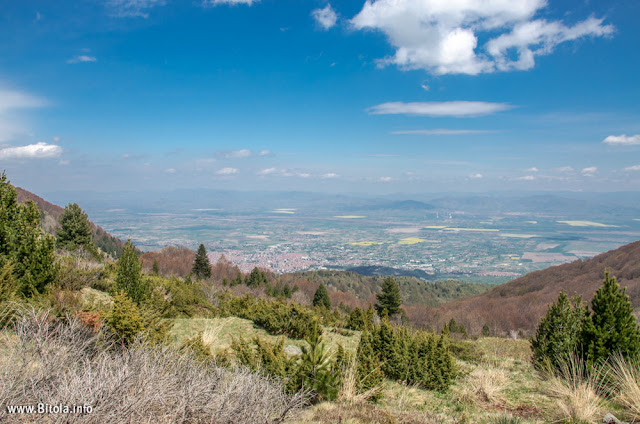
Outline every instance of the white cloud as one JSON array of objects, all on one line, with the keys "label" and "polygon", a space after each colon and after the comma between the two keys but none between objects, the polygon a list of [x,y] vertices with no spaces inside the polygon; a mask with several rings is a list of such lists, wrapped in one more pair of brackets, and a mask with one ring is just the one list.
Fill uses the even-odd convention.
[{"label": "white cloud", "polygon": [[61,160],[57,163],[62,166],[70,165],[70,161],[68,160]]},{"label": "white cloud", "polygon": [[598,171],[597,167],[587,167],[582,169],[581,173],[583,176],[590,177],[594,176],[597,172]]},{"label": "white cloud", "polygon": [[164,171],[167,173],[171,174],[175,174],[177,172],[175,168],[168,168]]},{"label": "white cloud", "polygon": [[311,15],[321,27],[325,30],[329,29],[336,25],[337,21],[337,15],[329,3],[325,8],[321,9],[316,9],[312,11]]},{"label": "white cloud", "polygon": [[392,177],[386,176],[382,177],[380,177],[379,180],[381,182],[389,182],[393,180]]},{"label": "white cloud", "polygon": [[107,0],[106,5],[110,10],[111,16],[118,17],[134,17],[149,18],[148,10],[154,7],[164,5],[166,0]]},{"label": "white cloud", "polygon": [[629,136],[623,134],[618,136],[611,135],[605,138],[602,142],[611,145],[617,145],[621,146],[630,145],[640,145],[640,134]]},{"label": "white cloud", "polygon": [[[605,36],[613,33],[614,27],[610,25],[603,25],[603,20],[591,17],[569,28],[558,21],[548,22],[544,19],[519,23],[515,25],[510,33],[503,34],[487,43],[487,51],[493,56],[497,69],[502,71],[531,69],[535,65],[534,56],[551,53],[556,45],[565,42],[588,36]],[[517,59],[513,60],[509,57],[512,51],[517,51]]]},{"label": "white cloud", "polygon": [[539,169],[536,167],[532,167],[524,171],[527,172],[531,172],[535,173],[539,172]]},{"label": "white cloud", "polygon": [[[568,27],[560,21],[535,20],[534,16],[547,6],[547,0],[484,0],[470,1],[416,0],[367,0],[362,9],[350,22],[355,29],[380,31],[386,35],[396,54],[378,61],[381,66],[393,64],[405,70],[423,69],[436,74],[475,74],[516,69],[528,69],[533,67],[535,55],[550,54],[557,44],[588,36],[604,36],[612,33],[615,29],[610,25],[603,25],[603,20],[592,17]],[[488,41],[479,47],[479,39]]]},{"label": "white cloud", "polygon": [[448,102],[390,102],[377,105],[368,109],[369,114],[398,114],[415,115],[435,117],[443,117],[447,116],[456,117],[472,117],[491,114],[510,109],[514,106],[504,103],[494,103],[478,101],[450,101]]},{"label": "white cloud", "polygon": [[258,156],[264,157],[265,156],[270,156],[274,154],[269,150],[262,150],[258,152],[253,151],[248,149],[239,149],[241,150],[224,151],[218,152],[217,156],[227,159],[241,159]]},{"label": "white cloud", "polygon": [[623,169],[626,171],[640,171],[640,165],[633,165],[635,166],[630,166]]},{"label": "white cloud", "polygon": [[244,4],[250,6],[254,3],[260,0],[203,0],[202,5],[205,7],[213,7],[221,5],[240,5]]},{"label": "white cloud", "polygon": [[52,137],[52,141],[55,143],[59,143],[61,139],[61,138],[57,136],[53,136],[55,137]]},{"label": "white cloud", "polygon": [[298,173],[297,176],[303,178],[307,178],[311,177],[311,174],[307,173],[303,173],[305,172],[301,173]]},{"label": "white cloud", "polygon": [[330,179],[339,177],[339,175],[335,173],[325,173],[327,174],[323,174],[322,177],[324,179]]},{"label": "white cloud", "polygon": [[572,172],[575,170],[570,166],[564,166],[556,169],[558,170],[556,171],[561,172]]},{"label": "white cloud", "polygon": [[96,57],[92,56],[84,55],[79,55],[67,60],[68,65],[69,64],[73,64],[91,62],[95,62],[97,61]]},{"label": "white cloud", "polygon": [[412,130],[392,131],[391,134],[404,135],[466,135],[475,134],[494,133],[497,131],[485,130],[459,129],[426,129],[424,130]]},{"label": "white cloud", "polygon": [[278,169],[276,168],[266,168],[268,169],[264,169],[258,172],[258,175],[270,175],[278,172]]},{"label": "white cloud", "polygon": [[426,91],[429,91],[430,90],[430,86],[426,84],[421,84],[421,88]]},{"label": "white cloud", "polygon": [[20,91],[0,89],[0,114],[8,112],[17,109],[33,108],[46,106],[47,102],[42,99]]},{"label": "white cloud", "polygon": [[479,173],[474,173],[476,174],[470,174],[469,177],[471,179],[479,179],[483,178],[483,175]]},{"label": "white cloud", "polygon": [[239,172],[238,169],[229,167],[226,167],[216,171],[216,174],[221,175],[229,175],[236,174]]},{"label": "white cloud", "polygon": [[516,178],[516,180],[527,181],[532,181],[536,179],[536,177],[532,175],[527,175],[525,176],[524,176]]},{"label": "white cloud", "polygon": [[59,146],[42,142],[37,142],[39,143],[29,145],[14,147],[7,147],[0,149],[0,159],[31,159],[52,158],[60,156],[62,153],[62,148]]}]

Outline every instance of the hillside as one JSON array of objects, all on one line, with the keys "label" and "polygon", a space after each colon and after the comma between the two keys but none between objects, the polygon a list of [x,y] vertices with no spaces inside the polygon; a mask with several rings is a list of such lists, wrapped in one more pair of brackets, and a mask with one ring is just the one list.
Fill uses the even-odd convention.
[{"label": "hillside", "polygon": [[581,295],[583,300],[590,301],[597,288],[601,285],[605,269],[610,270],[611,275],[616,276],[621,286],[626,287],[634,309],[640,308],[640,241],[604,253],[584,261],[580,260],[530,273],[508,283],[497,286],[482,294],[455,301],[424,312],[419,321],[423,325],[439,328],[451,318],[463,324],[473,333],[478,333],[485,323],[497,334],[514,330],[522,330],[528,333],[534,331],[540,319],[547,310],[547,305],[555,300],[562,289],[570,295]]},{"label": "hillside", "polygon": [[[54,234],[59,226],[58,221],[64,210],[64,208],[51,203],[36,195],[20,187],[16,187],[17,192],[18,202],[23,203],[27,201],[33,201],[38,207],[41,212],[42,217],[41,224],[44,230],[49,233]],[[93,233],[94,244],[103,251],[116,257],[120,256],[124,242],[116,237],[111,235],[95,223],[91,222]]]},{"label": "hillside", "polygon": [[[472,283],[451,280],[431,282],[412,277],[402,276],[393,276],[401,289],[403,300],[403,304],[408,306],[419,305],[434,307],[459,298],[474,295],[486,291],[490,286],[484,284]],[[380,292],[381,284],[386,277],[381,275],[367,276],[348,271],[310,271],[291,274],[317,284],[324,283],[329,289],[350,294],[361,300],[375,302],[375,295]]]}]

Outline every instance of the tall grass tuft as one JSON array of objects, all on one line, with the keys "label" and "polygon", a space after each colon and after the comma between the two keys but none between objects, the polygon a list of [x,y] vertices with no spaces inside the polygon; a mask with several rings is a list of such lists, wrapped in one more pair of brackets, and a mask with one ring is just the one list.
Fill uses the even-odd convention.
[{"label": "tall grass tuft", "polygon": [[610,378],[613,384],[615,393],[615,400],[632,413],[635,419],[640,418],[640,361],[632,359],[627,359],[620,355],[615,355],[610,359],[611,370]]},{"label": "tall grass tuft", "polygon": [[606,375],[602,366],[588,368],[578,356],[572,355],[559,365],[559,369],[556,373],[546,372],[549,376],[548,385],[548,392],[556,401],[558,421],[566,420],[572,422],[595,422],[602,416],[605,403],[604,392],[605,394],[604,381]]},{"label": "tall grass tuft", "polygon": [[[127,347],[118,346],[72,317],[63,322],[53,319],[49,312],[23,308],[19,313],[13,324],[0,332],[0,423],[28,423],[32,422],[81,424],[90,423],[206,423],[227,424],[280,423],[290,414],[304,405],[307,399],[304,393],[288,395],[279,381],[241,369],[230,371],[195,359],[193,355],[181,353],[167,346],[152,347],[138,341]],[[34,405],[38,403],[72,405],[91,405],[91,414],[71,414],[43,415],[7,414],[6,405]]]}]

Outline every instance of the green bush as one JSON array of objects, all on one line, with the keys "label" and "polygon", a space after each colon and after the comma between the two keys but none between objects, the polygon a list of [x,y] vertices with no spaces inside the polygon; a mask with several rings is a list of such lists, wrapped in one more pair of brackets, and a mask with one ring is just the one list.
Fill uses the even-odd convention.
[{"label": "green bush", "polygon": [[588,307],[582,303],[581,298],[576,297],[572,302],[565,293],[561,292],[556,302],[549,306],[546,314],[538,325],[535,337],[531,340],[532,358],[535,368],[542,369],[548,366],[555,370],[559,370],[569,357],[581,350],[581,340],[584,324],[588,317]]},{"label": "green bush", "polygon": [[119,291],[114,296],[114,302],[112,308],[107,314],[105,318],[106,323],[125,345],[129,345],[145,328],[143,319],[137,306],[127,295],[124,291]]}]

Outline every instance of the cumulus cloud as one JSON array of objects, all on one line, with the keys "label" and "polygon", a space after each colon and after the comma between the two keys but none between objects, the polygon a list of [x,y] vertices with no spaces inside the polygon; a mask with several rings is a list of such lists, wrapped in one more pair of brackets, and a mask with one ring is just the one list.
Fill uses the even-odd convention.
[{"label": "cumulus cloud", "polygon": [[607,136],[602,142],[611,145],[625,146],[632,145],[640,145],[640,134],[629,136],[624,134],[617,136],[613,135]]},{"label": "cumulus cloud", "polygon": [[483,175],[479,173],[474,173],[476,174],[470,174],[469,177],[471,179],[479,179],[483,178]]},{"label": "cumulus cloud", "polygon": [[177,172],[175,168],[168,168],[164,170],[166,171],[165,172],[169,174],[175,174]]},{"label": "cumulus cloud", "polygon": [[278,172],[278,169],[276,168],[267,168],[258,172],[258,175],[270,175]]},{"label": "cumulus cloud", "polygon": [[339,175],[335,173],[325,173],[327,174],[323,174],[322,177],[324,179],[330,179],[339,177]]},{"label": "cumulus cloud", "polygon": [[516,180],[525,181],[532,181],[536,179],[536,177],[532,175],[527,175],[525,176],[524,176],[516,178]]},{"label": "cumulus cloud", "polygon": [[570,166],[564,166],[562,167],[557,168],[558,173],[559,172],[572,172],[575,170]]},{"label": "cumulus cloud", "polygon": [[527,172],[531,172],[535,173],[539,172],[539,169],[536,167],[532,167],[524,171]]},{"label": "cumulus cloud", "polygon": [[633,165],[635,166],[630,166],[623,169],[626,171],[640,171],[640,165]]},{"label": "cumulus cloud", "polygon": [[369,114],[400,114],[424,116],[437,117],[473,117],[491,114],[510,109],[514,106],[504,103],[496,103],[477,101],[450,101],[448,102],[390,102],[377,105],[368,109]]},{"label": "cumulus cloud", "polygon": [[311,15],[321,27],[325,30],[329,29],[336,25],[337,21],[337,14],[329,3],[325,8],[321,9],[316,9],[312,11]]},{"label": "cumulus cloud", "polygon": [[424,129],[422,130],[410,130],[392,131],[391,134],[404,135],[466,135],[477,134],[494,133],[497,131],[485,130],[461,129]]},{"label": "cumulus cloud", "polygon": [[250,6],[254,3],[260,0],[204,0],[201,4],[205,7],[213,7],[221,5],[246,5]]},{"label": "cumulus cloud", "polygon": [[590,177],[594,176],[597,172],[598,171],[597,167],[587,167],[582,169],[581,173],[583,176]]},{"label": "cumulus cloud", "polygon": [[229,175],[236,174],[239,172],[237,168],[227,167],[226,167],[216,171],[216,174],[221,175]]},{"label": "cumulus cloud", "polygon": [[59,157],[62,153],[62,148],[57,145],[49,144],[42,142],[37,142],[39,143],[15,147],[6,147],[0,149],[0,160],[17,159],[38,159]]},{"label": "cumulus cloud", "polygon": [[111,16],[124,18],[129,17],[135,17],[148,18],[149,15],[148,11],[154,7],[164,5],[166,0],[107,0],[106,5],[110,12]]},{"label": "cumulus cloud", "polygon": [[[603,20],[592,17],[568,27],[561,21],[549,21],[533,18],[547,6],[547,0],[488,0],[466,1],[416,0],[367,0],[362,9],[350,22],[356,30],[372,30],[384,33],[395,50],[395,55],[378,60],[381,66],[393,64],[405,70],[423,69],[435,74],[475,74],[518,69],[529,69],[534,66],[536,56],[550,54],[558,44],[589,36],[598,37],[612,34],[615,27],[603,24]],[[488,40],[479,47],[479,39]]]},{"label": "cumulus cloud", "polygon": [[97,61],[96,57],[87,55],[79,55],[67,60],[68,65],[69,64],[73,64],[91,62],[95,62]]},{"label": "cumulus cloud", "polygon": [[384,177],[380,177],[379,180],[381,182],[389,182],[393,180],[392,177],[386,176],[382,176]]}]

